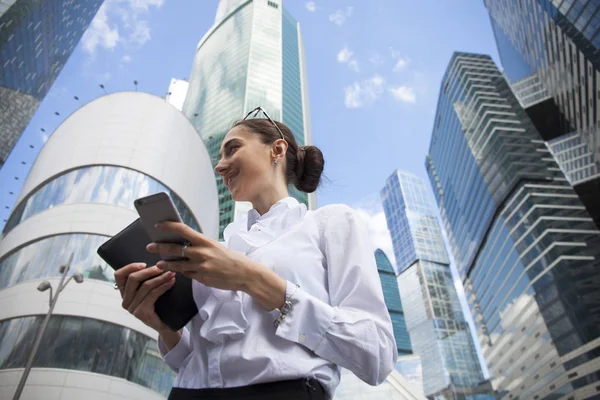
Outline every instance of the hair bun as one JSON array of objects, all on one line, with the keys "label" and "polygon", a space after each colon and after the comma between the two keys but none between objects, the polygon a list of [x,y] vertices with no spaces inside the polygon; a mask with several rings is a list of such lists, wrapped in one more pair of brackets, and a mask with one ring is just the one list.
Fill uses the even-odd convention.
[{"label": "hair bun", "polygon": [[297,180],[295,184],[296,188],[303,192],[310,193],[314,192],[320,184],[322,174],[324,167],[324,158],[321,150],[314,146],[299,146],[296,155],[296,165],[295,172]]}]

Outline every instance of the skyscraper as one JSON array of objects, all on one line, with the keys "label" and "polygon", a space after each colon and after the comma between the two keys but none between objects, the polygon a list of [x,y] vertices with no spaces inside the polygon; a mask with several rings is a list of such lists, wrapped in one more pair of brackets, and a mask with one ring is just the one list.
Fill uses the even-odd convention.
[{"label": "skyscraper", "polygon": [[[283,7],[283,0],[221,0],[214,25],[201,40],[198,46],[190,76],[188,93],[183,108],[183,113],[191,120],[206,144],[214,165],[217,163],[222,140],[235,121],[239,120],[257,106],[262,106],[273,119],[281,121],[291,128],[299,145],[307,145],[311,143],[306,75],[302,38],[299,25]],[[232,221],[236,213],[236,205],[221,179],[217,176],[220,207],[220,238],[224,228]],[[312,208],[315,204],[314,195],[306,195],[291,187],[289,193]]]},{"label": "skyscraper", "polygon": [[49,0],[45,1],[11,0],[8,7],[0,4],[0,167],[1,167],[69,57],[104,0]]},{"label": "skyscraper", "polygon": [[392,235],[399,271],[398,282],[408,330],[414,353],[421,355],[425,395],[441,399],[462,399],[481,394],[480,386],[484,380],[468,325],[464,317],[450,270],[450,263],[444,244],[441,229],[429,201],[424,182],[415,176],[396,170],[387,180],[381,195],[388,225]]},{"label": "skyscraper", "polygon": [[[61,276],[60,267],[72,256],[71,270],[85,276],[81,284],[70,283],[63,291],[50,318],[23,392],[23,399],[138,399],[161,400],[169,394],[175,375],[160,357],[157,346],[157,333],[123,309],[121,296],[114,288],[114,271],[96,253],[99,246],[138,217],[132,203],[137,198],[163,191],[170,194],[184,222],[215,239],[218,233],[218,211],[217,190],[207,150],[190,121],[162,98],[139,92],[118,92],[97,99],[85,105],[68,117],[47,141],[33,165],[0,240],[0,399],[11,399],[28,359],[31,349],[48,310],[48,292],[41,293],[36,290],[44,280],[52,285],[55,293]],[[166,159],[165,154],[175,151],[178,157]],[[190,176],[199,184],[189,185]]]},{"label": "skyscraper", "polygon": [[[484,0],[489,12],[496,41],[505,75],[515,90],[517,96],[544,141],[558,141],[562,153],[556,160],[563,169],[576,173],[577,178],[570,182],[600,229],[600,174],[595,172],[600,164],[600,61],[598,54],[600,44],[600,3],[594,0]],[[532,90],[523,91],[525,85],[535,82],[537,96],[531,96]],[[581,158],[586,158],[586,165],[582,165]],[[525,100],[523,94],[530,94]],[[580,165],[573,169],[573,163]],[[574,148],[569,150],[571,144]]]},{"label": "skyscraper", "polygon": [[394,334],[397,345],[397,349],[400,356],[412,353],[410,339],[406,327],[405,319],[397,282],[395,272],[387,256],[380,248],[375,251],[375,256],[386,305],[390,314],[393,326]]},{"label": "skyscraper", "polygon": [[587,398],[597,393],[600,374],[600,232],[553,158],[529,116],[519,103],[508,83],[489,56],[455,52],[442,80],[432,136],[426,166],[475,324],[476,330],[495,390],[505,399]]}]

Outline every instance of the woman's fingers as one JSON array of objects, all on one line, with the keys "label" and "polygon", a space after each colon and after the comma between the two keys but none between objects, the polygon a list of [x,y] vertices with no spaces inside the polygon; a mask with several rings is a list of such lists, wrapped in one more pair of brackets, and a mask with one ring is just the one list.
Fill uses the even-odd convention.
[{"label": "woman's fingers", "polygon": [[168,282],[175,277],[175,273],[170,272],[166,272],[158,276],[146,280],[140,285],[138,290],[128,308],[128,312],[129,310],[132,314],[140,304],[145,301],[148,295],[152,290],[161,285]]},{"label": "woman's fingers", "polygon": [[132,313],[137,318],[148,325],[156,329],[157,329],[156,325],[164,324],[159,319],[154,309],[154,305],[157,299],[172,287],[176,281],[174,277],[152,289],[145,298]]},{"label": "woman's fingers", "polygon": [[173,233],[187,240],[193,245],[197,246],[208,245],[214,241],[203,234],[196,231],[187,225],[183,223],[167,221],[163,221],[156,225],[157,228],[163,231]]},{"label": "woman's fingers", "polygon": [[115,271],[114,275],[115,283],[119,289],[122,297],[123,297],[126,283],[129,275],[134,272],[140,271],[146,267],[146,263],[133,263],[127,265],[119,270]]},{"label": "woman's fingers", "polygon": [[162,270],[154,266],[153,267],[145,268],[129,274],[126,281],[123,296],[122,294],[123,300],[122,304],[123,308],[128,309],[136,294],[141,284],[145,281],[158,275],[162,273]]}]

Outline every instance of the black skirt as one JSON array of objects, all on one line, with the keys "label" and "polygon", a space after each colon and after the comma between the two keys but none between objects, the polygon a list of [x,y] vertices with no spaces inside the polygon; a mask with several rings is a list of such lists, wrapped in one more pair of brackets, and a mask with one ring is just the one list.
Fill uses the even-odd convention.
[{"label": "black skirt", "polygon": [[196,389],[172,388],[168,400],[221,400],[225,399],[232,400],[327,400],[328,398],[325,391],[322,386],[317,380],[311,379],[299,379],[293,380],[271,382],[241,387],[227,388]]}]

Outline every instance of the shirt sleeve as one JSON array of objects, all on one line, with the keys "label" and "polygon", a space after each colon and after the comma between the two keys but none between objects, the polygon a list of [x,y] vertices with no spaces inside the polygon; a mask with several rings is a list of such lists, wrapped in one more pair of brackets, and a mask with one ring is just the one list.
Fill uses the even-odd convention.
[{"label": "shirt sleeve", "polygon": [[[291,299],[292,306],[284,322],[280,324],[275,335],[305,346],[321,357],[351,371],[362,380],[371,385],[380,385],[392,371],[397,360],[397,350],[390,317],[385,304],[379,276],[377,270],[375,258],[366,224],[348,206],[334,206],[324,222],[322,234],[322,244],[326,258],[329,295],[329,305],[298,287]],[[289,297],[295,286],[292,282],[288,282],[286,292]]]},{"label": "shirt sleeve", "polygon": [[192,350],[190,342],[190,336],[189,332],[187,328],[183,328],[182,336],[178,343],[172,348],[169,351],[166,346],[160,338],[160,336],[158,340],[158,348],[160,353],[162,357],[169,366],[173,371],[178,372],[179,369],[184,360],[191,354]]}]

